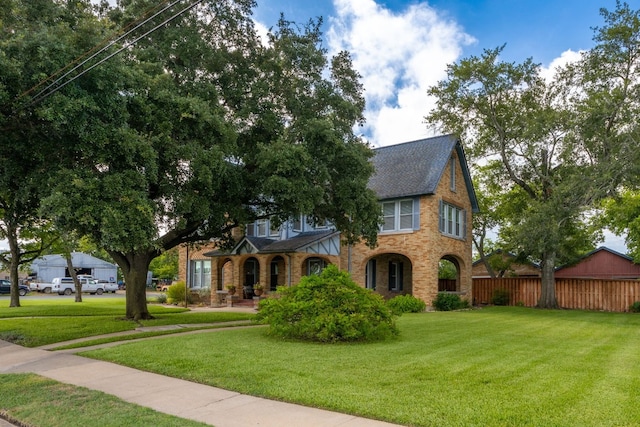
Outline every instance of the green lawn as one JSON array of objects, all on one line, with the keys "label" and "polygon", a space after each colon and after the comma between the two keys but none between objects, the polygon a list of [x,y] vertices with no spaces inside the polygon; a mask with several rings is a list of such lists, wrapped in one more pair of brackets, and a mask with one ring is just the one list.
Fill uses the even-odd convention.
[{"label": "green lawn", "polygon": [[58,427],[111,427],[134,426],[171,427],[177,426],[186,427],[205,426],[205,424],[176,417],[128,403],[110,395],[80,387],[75,387],[31,374],[8,374],[0,376],[0,410],[6,410],[12,420],[24,423],[15,425]]},{"label": "green lawn", "polygon": [[285,342],[266,337],[264,328],[224,331],[207,334],[166,338],[89,352],[85,355],[237,391],[410,425],[429,426],[640,426],[640,315],[571,311],[548,311],[511,307],[498,307],[479,310],[405,315],[397,321],[402,333],[396,341],[361,345],[325,345]]},{"label": "green lawn", "polygon": [[80,338],[125,331],[131,331],[140,326],[158,326],[176,324],[219,323],[253,318],[254,314],[247,313],[209,312],[191,312],[184,308],[170,307],[152,304],[148,304],[149,312],[157,318],[138,323],[123,319],[125,312],[125,299],[119,298],[85,299],[81,304],[69,299],[30,300],[24,297],[21,301],[21,307],[15,308],[0,305],[0,338],[28,347],[33,347]]}]

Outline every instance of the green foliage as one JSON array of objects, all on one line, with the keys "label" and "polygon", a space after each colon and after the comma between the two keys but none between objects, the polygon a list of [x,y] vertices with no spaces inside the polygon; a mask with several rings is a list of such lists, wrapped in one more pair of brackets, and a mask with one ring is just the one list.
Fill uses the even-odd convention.
[{"label": "green foliage", "polygon": [[510,296],[510,294],[508,290],[502,289],[495,289],[492,296],[491,301],[492,305],[504,306],[509,304]]},{"label": "green foliage", "polygon": [[454,293],[441,292],[437,294],[437,298],[433,300],[432,304],[434,308],[438,311],[450,311],[462,309],[469,308],[469,301],[461,299],[459,295]]},{"label": "green foliage", "polygon": [[156,298],[156,302],[160,304],[164,304],[167,303],[168,299],[167,295],[164,293],[160,293]]},{"label": "green foliage", "polygon": [[180,281],[175,283],[168,287],[166,293],[167,301],[171,301],[173,303],[184,303],[186,295],[188,305],[192,303],[191,293],[186,291],[186,285],[184,281]]},{"label": "green foliage", "polygon": [[148,269],[152,271],[153,277],[161,279],[169,279],[173,280],[177,278],[178,274],[178,248],[172,248],[172,249],[165,251],[157,257],[152,260]]},{"label": "green foliage", "polygon": [[444,259],[439,261],[438,276],[439,279],[456,279],[458,274],[456,266],[449,260]]},{"label": "green foliage", "polygon": [[261,301],[257,318],[259,322],[271,325],[268,333],[282,338],[326,343],[381,340],[389,338],[398,333],[392,311],[387,306],[381,296],[359,286],[352,281],[348,273],[341,271],[331,264],[319,275],[304,276],[298,285],[288,288],[278,287],[278,296]]},{"label": "green foliage", "polygon": [[426,303],[410,294],[406,294],[404,295],[399,295],[387,301],[387,306],[392,310],[394,314],[400,315],[403,313],[419,313],[425,311],[426,307]]},{"label": "green foliage", "polygon": [[636,313],[640,313],[640,301],[636,301],[630,305],[629,310],[631,312]]},{"label": "green foliage", "polygon": [[617,197],[613,198],[607,199],[602,203],[603,209],[602,215],[600,219],[600,223],[619,235],[626,234],[625,241],[635,262],[640,262],[640,191],[624,190]]},{"label": "green foliage", "polygon": [[500,225],[499,239],[506,249],[531,256],[543,266],[541,295],[537,306],[548,308],[557,307],[552,268],[570,261],[593,247],[603,234],[590,228],[586,220],[599,201],[617,191],[624,184],[638,186],[640,155],[635,146],[640,134],[637,119],[640,109],[637,95],[640,87],[640,12],[631,10],[627,3],[616,2],[614,11],[600,10],[606,25],[594,28],[595,47],[583,54],[581,60],[557,70],[551,80],[546,78],[531,57],[520,63],[506,62],[500,59],[506,45],[484,50],[481,55],[468,57],[448,66],[446,78],[428,90],[436,99],[436,106],[426,119],[427,123],[461,137],[471,156],[484,166],[476,168],[485,196],[484,207],[492,207],[495,213],[474,224],[483,228],[474,232],[475,244],[482,255],[487,226]]}]

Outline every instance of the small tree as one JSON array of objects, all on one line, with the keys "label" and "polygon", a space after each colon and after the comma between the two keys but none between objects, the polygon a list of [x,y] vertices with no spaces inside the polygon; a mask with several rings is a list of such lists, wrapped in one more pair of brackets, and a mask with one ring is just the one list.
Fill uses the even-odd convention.
[{"label": "small tree", "polygon": [[359,286],[352,281],[348,273],[341,271],[336,266],[329,266],[319,275],[305,276],[298,285],[288,288],[278,288],[279,297],[266,299],[261,301],[257,318],[259,322],[270,325],[270,334],[289,339],[324,342],[372,341],[390,338],[398,333],[393,314],[381,296]]}]

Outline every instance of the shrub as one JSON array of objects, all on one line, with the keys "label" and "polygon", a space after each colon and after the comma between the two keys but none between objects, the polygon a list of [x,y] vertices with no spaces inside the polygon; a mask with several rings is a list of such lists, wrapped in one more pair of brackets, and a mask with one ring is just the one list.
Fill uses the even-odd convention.
[{"label": "shrub", "polygon": [[[175,304],[180,303],[184,303],[185,299],[185,294],[186,286],[184,281],[180,281],[173,284],[167,288],[166,297],[170,300]],[[188,304],[192,303],[191,297],[191,293],[188,291],[186,295]]]},{"label": "shrub", "polygon": [[640,301],[635,301],[635,302],[631,304],[629,308],[630,312],[636,313],[640,313]]},{"label": "shrub", "polygon": [[493,305],[501,306],[505,306],[509,304],[510,296],[510,294],[508,290],[502,289],[494,289],[491,301]]},{"label": "shrub", "polygon": [[468,301],[461,299],[459,295],[454,293],[441,292],[437,294],[436,300],[435,298],[432,303],[434,308],[439,311],[449,311],[467,308],[469,307]]},{"label": "shrub", "polygon": [[381,296],[359,286],[352,281],[348,273],[340,271],[336,266],[328,266],[321,274],[303,277],[299,284],[290,288],[278,287],[278,296],[265,299],[260,302],[256,321],[270,325],[269,334],[283,338],[330,343],[335,342],[375,341],[390,338],[398,333],[393,314]]},{"label": "shrub", "polygon": [[392,310],[394,314],[399,315],[403,313],[414,313],[423,312],[426,308],[426,303],[412,295],[407,294],[397,296],[387,301],[387,306]]},{"label": "shrub", "polygon": [[211,289],[209,288],[202,288],[198,290],[199,299],[201,304],[208,305],[211,303]]},{"label": "shrub", "polygon": [[166,294],[162,293],[163,294],[159,294],[156,298],[156,302],[160,304],[164,304],[167,303],[167,299],[168,299]]}]

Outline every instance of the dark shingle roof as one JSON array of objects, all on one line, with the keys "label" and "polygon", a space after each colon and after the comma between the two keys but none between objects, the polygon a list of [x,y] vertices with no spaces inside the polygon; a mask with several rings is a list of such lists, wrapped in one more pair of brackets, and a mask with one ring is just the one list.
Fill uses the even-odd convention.
[{"label": "dark shingle roof", "polygon": [[457,137],[453,135],[444,135],[375,149],[375,154],[372,160],[375,170],[369,181],[368,187],[374,191],[381,200],[434,194],[454,150],[456,149],[474,212],[477,210],[477,201],[468,169],[463,149]]},{"label": "dark shingle roof", "polygon": [[335,234],[339,234],[339,232],[332,230],[323,230],[321,231],[305,232],[291,238],[283,240],[278,240],[265,247],[260,249],[263,252],[279,252],[296,251],[321,240],[323,240]]},{"label": "dark shingle roof", "polygon": [[447,165],[457,141],[453,135],[444,135],[375,149],[375,155],[373,159],[375,171],[369,182],[369,188],[375,191],[379,199],[387,199],[411,196],[434,194],[443,172]]},{"label": "dark shingle roof", "polygon": [[292,238],[281,240],[277,240],[252,236],[246,236],[238,242],[235,247],[231,252],[216,250],[204,253],[205,256],[214,257],[232,254],[236,252],[239,247],[246,241],[255,247],[258,253],[279,252],[293,252],[303,249],[307,246],[319,241],[326,239],[340,233],[332,229],[300,233]]}]

